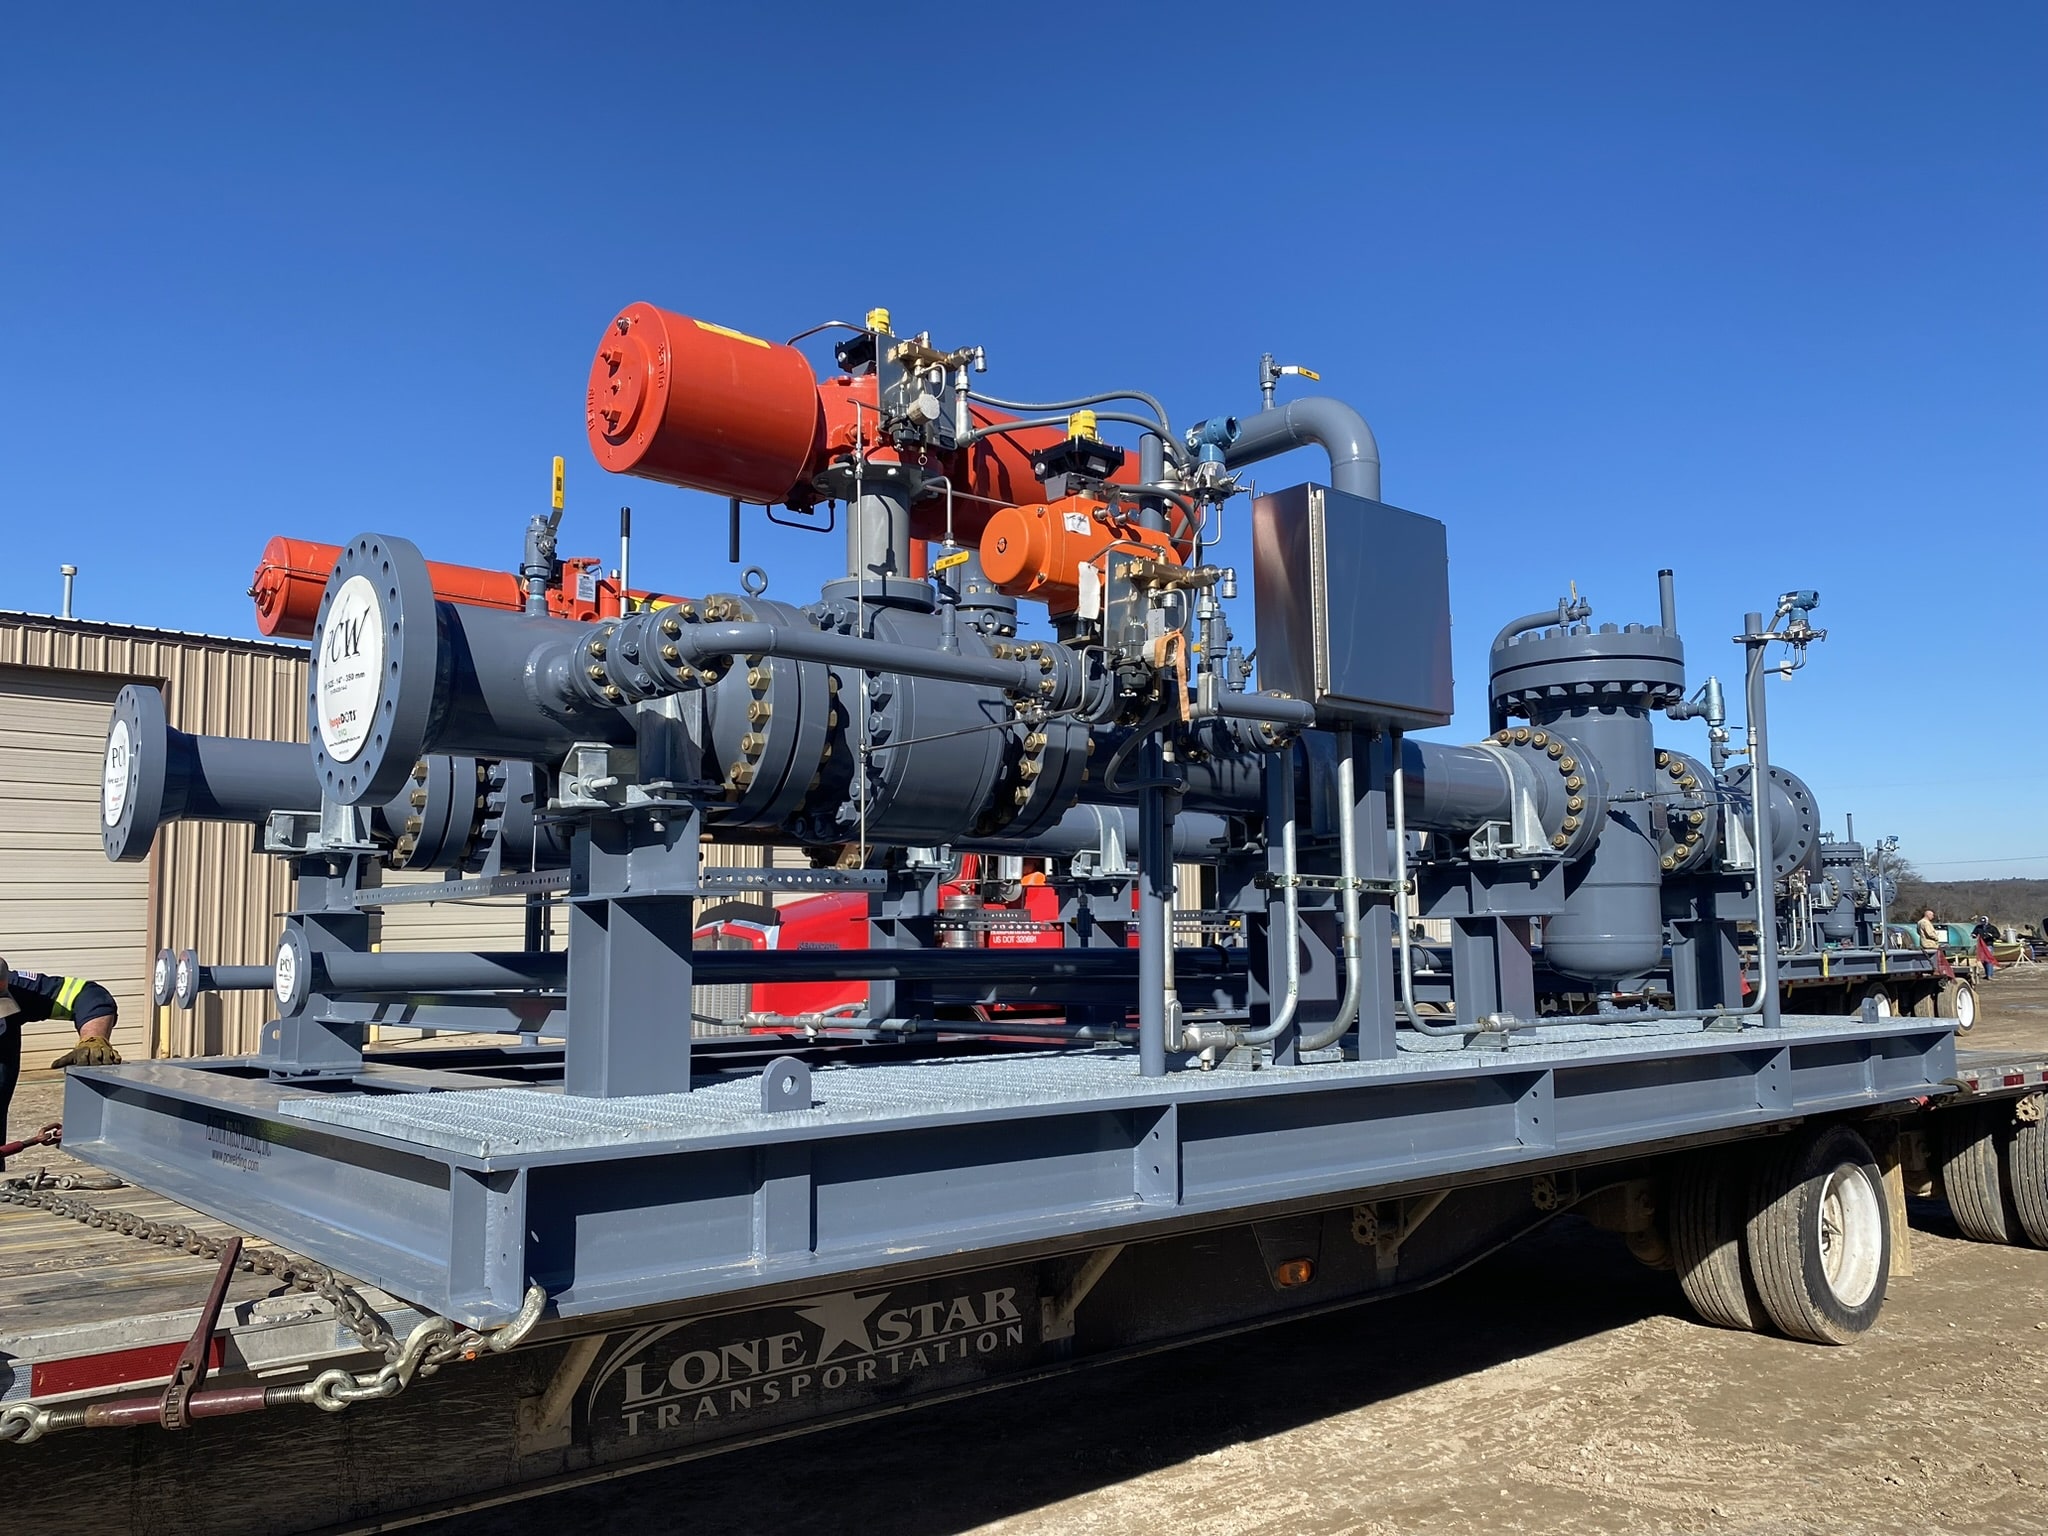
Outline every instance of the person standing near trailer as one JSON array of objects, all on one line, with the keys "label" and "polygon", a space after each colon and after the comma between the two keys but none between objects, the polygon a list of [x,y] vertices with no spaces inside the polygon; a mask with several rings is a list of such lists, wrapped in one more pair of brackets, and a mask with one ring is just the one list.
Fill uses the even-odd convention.
[{"label": "person standing near trailer", "polygon": [[1944,927],[1936,922],[1934,912],[1931,908],[1925,909],[1917,925],[1920,947],[1932,953],[1937,973],[1952,978],[1955,974],[1945,954],[1946,933]]},{"label": "person standing near trailer", "polygon": [[1983,965],[1986,979],[1991,979],[1996,973],[1996,958],[1991,946],[2000,939],[1999,932],[1987,915],[1981,915],[1972,930],[1979,962]]},{"label": "person standing near trailer", "polygon": [[57,1070],[74,1065],[117,1065],[123,1060],[110,1040],[118,1021],[118,1008],[110,991],[92,980],[13,970],[0,958],[0,1141],[6,1141],[6,1118],[20,1074],[23,1025],[53,1019],[74,1022],[79,1038],[77,1045],[50,1063]]}]

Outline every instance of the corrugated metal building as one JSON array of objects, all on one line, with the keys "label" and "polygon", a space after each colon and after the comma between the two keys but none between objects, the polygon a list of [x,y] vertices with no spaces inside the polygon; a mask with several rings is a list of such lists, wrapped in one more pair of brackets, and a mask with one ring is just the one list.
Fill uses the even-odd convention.
[{"label": "corrugated metal building", "polygon": [[[306,650],[301,646],[0,611],[0,954],[20,968],[91,977],[112,989],[122,1012],[116,1043],[129,1056],[252,1051],[266,995],[210,996],[192,1013],[151,1009],[148,993],[151,959],[158,948],[191,946],[212,963],[267,964],[290,884],[283,864],[253,854],[250,828],[187,823],[170,828],[146,863],[111,865],[102,853],[99,820],[104,745],[113,699],[126,682],[146,682],[163,690],[171,725],[187,732],[303,741]],[[25,1036],[25,1066],[41,1066],[71,1040],[68,1024],[30,1026]]]}]

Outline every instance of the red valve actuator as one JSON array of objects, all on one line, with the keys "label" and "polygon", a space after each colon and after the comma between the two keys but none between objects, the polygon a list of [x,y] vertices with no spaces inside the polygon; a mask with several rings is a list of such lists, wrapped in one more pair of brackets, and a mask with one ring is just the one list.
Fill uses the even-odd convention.
[{"label": "red valve actuator", "polygon": [[[638,302],[621,311],[610,324],[593,360],[587,396],[587,430],[595,458],[608,470],[759,504],[807,506],[822,498],[811,482],[834,460],[860,448],[880,458],[894,457],[894,447],[878,437],[877,388],[873,375],[814,379],[809,362],[794,348]],[[990,515],[1000,507],[1044,503],[1045,491],[1032,469],[1031,455],[1064,439],[1061,428],[1034,428],[980,439],[966,451],[934,456],[926,468],[953,484],[952,534],[959,543],[978,539]],[[918,539],[941,540],[947,533],[945,497],[934,490],[912,508],[912,532]],[[1013,421],[1013,416],[976,403],[970,415],[976,427]],[[1114,478],[1135,481],[1135,462]]]},{"label": "red valve actuator", "polygon": [[[314,635],[319,606],[331,571],[341,554],[341,546],[279,536],[268,541],[248,591],[256,606],[258,628],[269,637],[309,639]],[[618,584],[603,574],[595,557],[563,559],[561,583],[547,592],[549,614],[581,621],[618,616],[622,609]],[[427,563],[434,594],[441,601],[514,611],[524,608],[524,589],[517,574],[438,562]],[[627,603],[634,609],[672,604],[676,598],[637,590],[626,593]]]}]

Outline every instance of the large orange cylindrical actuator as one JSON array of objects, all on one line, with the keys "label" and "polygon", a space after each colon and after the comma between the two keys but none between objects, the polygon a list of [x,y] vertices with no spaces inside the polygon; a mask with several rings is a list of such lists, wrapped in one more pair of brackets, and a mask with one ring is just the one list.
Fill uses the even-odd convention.
[{"label": "large orange cylindrical actuator", "polygon": [[[340,546],[275,536],[266,545],[248,593],[254,599],[259,629],[266,635],[305,639],[313,636],[320,603],[328,578],[341,553]],[[523,607],[523,590],[515,574],[429,561],[428,568],[435,596],[442,601],[515,610]]]},{"label": "large orange cylindrical actuator", "polygon": [[1166,534],[1131,525],[1112,525],[1106,520],[1104,503],[1075,495],[1044,504],[1006,507],[993,513],[982,532],[979,551],[984,572],[997,589],[1009,595],[1045,602],[1053,613],[1072,613],[1080,607],[1083,566],[1093,566],[1097,577],[1102,576],[1106,555],[1112,547],[1142,546],[1150,559],[1180,564],[1180,557]]},{"label": "large orange cylindrical actuator", "polygon": [[798,350],[647,305],[636,302],[613,320],[591,364],[586,427],[595,456],[605,469],[759,503],[783,503],[806,477],[823,432],[817,385],[809,363]]},{"label": "large orange cylindrical actuator", "polygon": [[[309,639],[314,635],[320,601],[341,547],[314,541],[275,537],[268,541],[248,592],[255,602],[259,627],[266,636]],[[672,605],[678,598],[632,588],[622,596],[615,580],[604,574],[599,559],[585,557],[562,560],[562,580],[547,591],[548,612],[555,617],[584,621],[618,616],[624,607],[635,610]],[[439,601],[521,612],[525,606],[524,584],[516,574],[438,562],[427,562],[433,593]]]}]

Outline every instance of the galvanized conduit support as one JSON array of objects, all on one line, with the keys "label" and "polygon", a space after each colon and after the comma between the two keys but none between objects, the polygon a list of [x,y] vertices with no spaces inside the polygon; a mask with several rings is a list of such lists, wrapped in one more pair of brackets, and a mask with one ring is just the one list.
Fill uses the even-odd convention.
[{"label": "galvanized conduit support", "polygon": [[1291,747],[1272,755],[1265,776],[1267,799],[1266,836],[1277,841],[1281,857],[1283,979],[1280,996],[1265,1025],[1254,1028],[1230,1024],[1196,1023],[1183,1029],[1183,1044],[1193,1050],[1267,1044],[1278,1038],[1293,1024],[1298,1008],[1301,985],[1297,817]]},{"label": "galvanized conduit support", "polygon": [[1337,1015],[1322,1028],[1302,1034],[1297,1045],[1302,1053],[1327,1048],[1343,1038],[1357,1022],[1362,999],[1365,967],[1361,939],[1362,922],[1358,886],[1358,839],[1354,733],[1349,725],[1338,728],[1337,792],[1339,829],[1343,960],[1345,971],[1345,985]]},{"label": "galvanized conduit support", "polygon": [[1764,841],[1765,807],[1770,797],[1764,660],[1769,640],[1786,613],[1782,605],[1767,627],[1759,612],[1745,614],[1744,629],[1747,732],[1749,749],[1752,838],[1757,917],[1758,993],[1756,1000],[1766,1028],[1779,1027],[1782,1015],[1777,976],[1775,882],[1770,843]]},{"label": "galvanized conduit support", "polygon": [[1171,976],[1170,953],[1173,943],[1171,909],[1174,892],[1175,869],[1171,843],[1173,815],[1172,794],[1164,780],[1164,765],[1159,738],[1150,736],[1143,747],[1145,778],[1139,799],[1139,1047],[1141,1076],[1152,1078],[1165,1076]]}]

